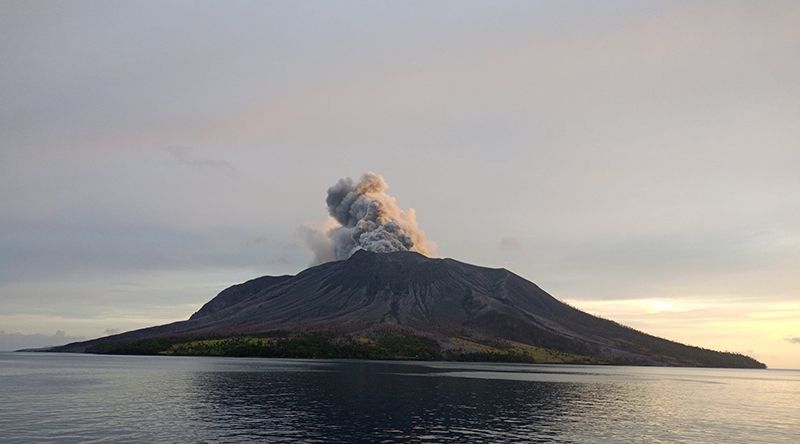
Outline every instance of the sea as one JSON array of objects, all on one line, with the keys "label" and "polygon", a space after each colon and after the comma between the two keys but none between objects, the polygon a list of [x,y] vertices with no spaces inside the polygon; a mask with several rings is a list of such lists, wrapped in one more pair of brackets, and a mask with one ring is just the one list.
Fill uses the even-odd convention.
[{"label": "sea", "polygon": [[0,443],[88,442],[205,443],[271,442],[404,443],[430,442],[499,443],[800,443],[800,370],[764,370],[478,363],[133,356],[0,352]]}]

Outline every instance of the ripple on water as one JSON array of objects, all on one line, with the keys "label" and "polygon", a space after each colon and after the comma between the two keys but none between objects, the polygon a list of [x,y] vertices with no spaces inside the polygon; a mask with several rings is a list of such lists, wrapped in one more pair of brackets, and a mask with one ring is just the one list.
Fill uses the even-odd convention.
[{"label": "ripple on water", "polygon": [[800,434],[800,373],[775,371],[479,364],[139,357],[0,353],[0,440],[4,442],[246,442],[256,440],[267,442],[558,442],[745,442],[794,443]]}]

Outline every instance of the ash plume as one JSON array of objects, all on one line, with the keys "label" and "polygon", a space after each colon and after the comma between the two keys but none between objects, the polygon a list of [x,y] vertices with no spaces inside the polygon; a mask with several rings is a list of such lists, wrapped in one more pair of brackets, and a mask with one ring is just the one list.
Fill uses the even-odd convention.
[{"label": "ash plume", "polygon": [[427,255],[434,253],[435,246],[418,226],[415,211],[411,208],[404,210],[399,207],[394,197],[385,193],[388,185],[382,176],[372,172],[366,172],[357,183],[350,178],[342,178],[327,190],[326,204],[331,218],[323,225],[315,227],[302,226],[299,234],[315,256],[315,264],[336,260],[346,259],[359,249],[375,252],[414,251]]}]

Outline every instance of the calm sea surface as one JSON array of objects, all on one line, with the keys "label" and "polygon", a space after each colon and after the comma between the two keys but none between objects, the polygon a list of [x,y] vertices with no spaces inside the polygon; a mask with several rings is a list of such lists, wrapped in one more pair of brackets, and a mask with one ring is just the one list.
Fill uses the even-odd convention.
[{"label": "calm sea surface", "polygon": [[268,442],[529,442],[800,443],[800,372],[784,370],[739,370],[491,364],[289,360],[261,359],[106,356],[61,354],[0,353],[0,442],[240,442],[256,440]]}]

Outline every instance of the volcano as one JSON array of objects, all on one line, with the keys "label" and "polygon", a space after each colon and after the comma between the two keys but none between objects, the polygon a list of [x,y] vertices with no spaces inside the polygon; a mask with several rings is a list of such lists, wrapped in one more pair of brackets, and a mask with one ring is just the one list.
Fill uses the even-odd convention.
[{"label": "volcano", "polygon": [[765,365],[742,354],[714,351],[662,339],[586,313],[557,300],[535,284],[505,269],[480,267],[450,259],[430,258],[414,252],[373,253],[362,249],[347,259],[311,267],[294,276],[264,276],[223,290],[187,320],[47,349],[62,352],[196,354],[247,356],[417,359],[486,360],[497,361],[761,368]]}]

